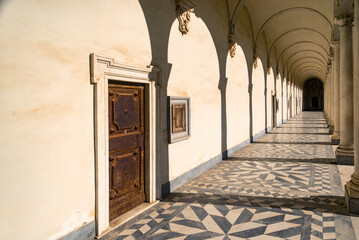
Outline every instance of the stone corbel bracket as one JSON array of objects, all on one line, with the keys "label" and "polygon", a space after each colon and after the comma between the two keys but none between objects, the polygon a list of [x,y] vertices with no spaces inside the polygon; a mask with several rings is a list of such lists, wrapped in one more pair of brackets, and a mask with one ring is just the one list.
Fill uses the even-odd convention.
[{"label": "stone corbel bracket", "polygon": [[331,45],[329,53],[329,57],[333,62],[334,58],[334,46],[331,42]]},{"label": "stone corbel bracket", "polygon": [[330,58],[328,58],[327,69],[326,75],[327,74],[328,76],[331,66],[332,68],[332,59]]},{"label": "stone corbel bracket", "polygon": [[254,48],[253,53],[253,65],[254,69],[257,69],[258,65],[258,54],[256,50],[256,48]]},{"label": "stone corbel bracket", "polygon": [[271,73],[271,69],[270,71],[271,67],[271,64],[269,60],[267,62],[267,74],[270,75]]},{"label": "stone corbel bracket", "polygon": [[235,55],[236,47],[237,41],[238,43],[238,38],[233,34],[229,34],[228,36],[229,48],[230,56],[233,58]]},{"label": "stone corbel bracket", "polygon": [[276,79],[280,80],[279,79],[280,75],[278,68],[276,71]]},{"label": "stone corbel bracket", "polygon": [[187,34],[189,31],[188,25],[190,21],[190,13],[194,11],[194,9],[196,6],[189,0],[176,0],[176,15],[179,22],[179,30],[182,34]]}]

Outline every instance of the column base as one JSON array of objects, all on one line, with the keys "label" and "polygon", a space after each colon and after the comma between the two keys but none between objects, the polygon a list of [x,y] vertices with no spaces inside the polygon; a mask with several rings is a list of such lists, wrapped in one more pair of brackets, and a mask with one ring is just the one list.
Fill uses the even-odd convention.
[{"label": "column base", "polygon": [[334,132],[331,136],[331,144],[334,145],[339,145],[340,141],[340,135],[339,135],[335,133]]},{"label": "column base", "polygon": [[348,212],[350,213],[354,213],[359,214],[359,193],[358,188],[359,186],[352,181],[355,181],[356,177],[352,175],[352,180],[349,181],[345,186],[345,198],[347,206]]},{"label": "column base", "polygon": [[339,146],[338,148],[337,146],[336,152],[335,152],[337,164],[346,165],[354,165],[354,150],[352,149],[344,149]]}]

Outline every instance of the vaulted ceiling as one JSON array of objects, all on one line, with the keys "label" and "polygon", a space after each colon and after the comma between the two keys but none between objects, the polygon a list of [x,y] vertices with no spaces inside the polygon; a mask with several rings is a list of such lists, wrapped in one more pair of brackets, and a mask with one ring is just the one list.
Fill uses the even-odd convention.
[{"label": "vaulted ceiling", "polygon": [[267,61],[268,66],[275,68],[282,73],[288,78],[295,81],[301,86],[308,78],[318,78],[325,82],[327,71],[327,67],[332,54],[331,42],[337,38],[338,31],[334,23],[334,18],[339,4],[339,0],[227,0],[228,10],[230,16],[231,32],[235,35],[235,27],[239,20],[241,11],[247,11],[252,25],[252,35],[254,52],[264,41],[266,56],[263,56]]}]

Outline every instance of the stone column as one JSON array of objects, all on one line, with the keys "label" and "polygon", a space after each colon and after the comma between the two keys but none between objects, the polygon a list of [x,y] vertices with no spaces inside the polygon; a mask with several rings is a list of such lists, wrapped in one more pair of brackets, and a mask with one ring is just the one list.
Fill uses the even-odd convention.
[{"label": "stone column", "polygon": [[287,103],[286,101],[287,107],[287,122],[289,119],[289,112],[288,114],[289,110],[289,91],[290,89],[288,85],[289,85],[289,82],[287,77],[286,80],[287,81],[285,85],[286,85],[287,90],[286,92],[287,96],[286,100],[287,98]]},{"label": "stone column", "polygon": [[298,88],[296,83],[295,88],[295,113],[297,116],[298,112]]},{"label": "stone column", "polygon": [[329,126],[329,114],[328,116],[329,110],[329,99],[328,101],[329,95],[329,89],[328,78],[326,75],[325,82],[326,100],[326,105],[325,118],[328,124],[328,128]]},{"label": "stone column", "polygon": [[302,97],[302,91],[298,86],[298,113],[301,113],[302,111],[302,99],[301,101]]},{"label": "stone column", "polygon": [[293,103],[294,96],[293,89],[293,84],[294,86],[293,81],[292,79],[290,82],[290,94],[292,102],[291,100],[290,105],[291,112],[290,116],[292,119],[294,110]]},{"label": "stone column", "polygon": [[293,117],[296,116],[296,86],[294,82],[293,83],[293,99],[292,97],[293,101]]},{"label": "stone column", "polygon": [[295,117],[295,84],[293,79],[292,86],[292,117]]},{"label": "stone column", "polygon": [[333,93],[334,101],[334,131],[332,137],[331,135],[331,140],[332,144],[337,145],[339,144],[340,140],[340,48],[339,44],[340,45],[339,41],[335,41],[333,42],[334,54],[333,68],[334,74],[334,95]]},{"label": "stone column", "polygon": [[327,82],[326,80],[324,83],[324,112],[326,120],[327,118],[327,113],[328,105],[327,107],[328,98],[327,89],[328,91]]},{"label": "stone column", "polygon": [[329,85],[330,83],[330,91],[329,95],[330,95],[329,99],[330,111],[330,123],[329,130],[331,135],[334,131],[334,83],[333,68],[332,63],[331,61],[328,67],[329,67],[328,77],[330,80]]},{"label": "stone column", "polygon": [[326,119],[327,116],[327,97],[328,99],[327,94],[327,81],[325,81],[323,85],[324,89],[324,113]]},{"label": "stone column", "polygon": [[291,81],[289,78],[289,87],[288,85],[289,89],[288,102],[288,117],[289,115],[288,119],[292,118],[291,113],[291,107],[292,109],[291,102],[292,95],[291,90],[291,85],[292,87],[291,82]]},{"label": "stone column", "polygon": [[303,88],[301,88],[301,92],[300,97],[301,95],[300,100],[301,98],[300,102],[301,106],[300,104],[300,110],[302,113],[303,109]]},{"label": "stone column", "polygon": [[331,110],[331,98],[332,96],[330,95],[331,91],[331,80],[329,72],[329,68],[326,70],[328,70],[326,78],[327,86],[327,97],[328,95],[327,102],[327,120],[329,128],[331,125],[332,127]]},{"label": "stone column", "polygon": [[[345,189],[345,195],[348,209],[350,213],[359,213],[359,105],[354,103],[354,172],[351,177],[351,180],[346,184]],[[354,53],[353,51],[354,59],[354,102],[359,104],[359,0],[354,0],[354,47]]]},{"label": "stone column", "polygon": [[336,151],[337,163],[342,164],[353,164],[354,160],[354,150],[353,148],[354,140],[353,113],[353,52],[352,29],[353,17],[345,17],[337,20],[340,26],[340,143]]}]

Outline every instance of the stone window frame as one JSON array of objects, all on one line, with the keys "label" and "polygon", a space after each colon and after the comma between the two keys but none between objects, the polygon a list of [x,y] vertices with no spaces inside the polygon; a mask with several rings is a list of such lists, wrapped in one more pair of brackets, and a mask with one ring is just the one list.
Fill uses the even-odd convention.
[{"label": "stone window frame", "polygon": [[[191,135],[190,113],[190,97],[189,97],[168,96],[168,127],[169,125],[168,132],[168,139],[169,143],[173,143],[188,139]],[[183,131],[174,131],[175,129],[173,125],[173,121],[174,117],[173,112],[173,106],[175,106],[176,105],[184,105],[185,111],[185,116],[184,120],[185,130]]]}]

